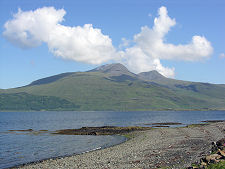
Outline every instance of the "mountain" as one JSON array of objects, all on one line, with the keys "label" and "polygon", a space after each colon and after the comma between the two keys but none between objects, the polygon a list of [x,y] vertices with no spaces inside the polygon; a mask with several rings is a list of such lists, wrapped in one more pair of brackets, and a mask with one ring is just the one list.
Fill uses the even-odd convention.
[{"label": "mountain", "polygon": [[105,74],[110,77],[110,78],[115,80],[119,82],[125,81],[128,80],[134,80],[138,78],[137,75],[131,72],[123,65],[119,63],[112,63],[114,64],[109,64],[98,67],[88,72],[100,72]]},{"label": "mountain", "polygon": [[168,79],[162,75],[155,70],[152,71],[139,73],[138,75],[140,79],[150,81],[161,80],[166,79],[164,80]]},{"label": "mountain", "polygon": [[111,76],[116,76],[125,75],[132,76],[136,76],[135,74],[131,72],[123,65],[119,63],[112,63],[114,64],[109,64],[101,66],[87,72],[100,72],[105,73]]},{"label": "mountain", "polygon": [[10,89],[0,89],[0,110],[51,110],[85,110],[97,111],[102,110],[123,111],[146,110],[187,110],[202,109],[206,110],[211,109],[225,109],[225,85],[220,85],[205,83],[183,81],[167,78],[156,71],[145,72],[137,74],[132,73],[124,66],[122,64],[116,63],[101,66],[86,72],[73,72],[65,73],[37,80],[26,86]]},{"label": "mountain", "polygon": [[74,73],[68,72],[68,73],[64,73],[57,75],[49,77],[34,81],[30,84],[27,86],[38,85],[39,85],[51,83],[61,79]]}]

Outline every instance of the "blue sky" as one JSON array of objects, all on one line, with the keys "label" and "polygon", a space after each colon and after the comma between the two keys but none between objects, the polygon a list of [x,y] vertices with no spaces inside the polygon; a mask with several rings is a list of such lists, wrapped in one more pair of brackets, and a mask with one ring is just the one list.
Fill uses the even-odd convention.
[{"label": "blue sky", "polygon": [[[41,78],[61,73],[68,72],[85,71],[106,63],[121,62],[134,72],[148,71],[155,69],[166,76],[183,80],[196,81],[225,84],[225,59],[224,55],[225,51],[224,47],[225,41],[225,1],[209,1],[191,0],[187,1],[173,0],[168,1],[158,0],[121,0],[107,1],[79,0],[75,1],[69,0],[50,0],[46,1],[32,0],[15,0],[11,1],[5,0],[0,0],[0,88],[10,88],[22,86]],[[48,17],[41,18],[41,16],[46,13],[51,17],[57,16],[56,22],[48,24]],[[27,22],[27,18],[33,16],[33,23]],[[21,37],[23,32],[27,33],[28,38]],[[16,23],[21,23],[23,31]],[[22,11],[18,14],[19,7]],[[17,18],[12,15],[17,14]],[[156,17],[158,21],[154,22]]]}]

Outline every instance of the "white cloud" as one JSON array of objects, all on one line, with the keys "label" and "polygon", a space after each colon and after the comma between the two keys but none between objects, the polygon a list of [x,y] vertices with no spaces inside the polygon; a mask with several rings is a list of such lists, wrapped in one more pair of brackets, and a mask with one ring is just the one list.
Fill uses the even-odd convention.
[{"label": "white cloud", "polygon": [[165,67],[160,63],[160,59],[167,60],[175,60],[192,61],[196,61],[210,57],[213,50],[209,41],[205,37],[197,36],[193,36],[192,40],[189,44],[181,45],[175,45],[168,43],[164,43],[164,37],[176,23],[175,19],[171,19],[167,14],[167,10],[166,7],[161,7],[158,11],[159,16],[154,19],[154,25],[152,29],[146,26],[142,27],[139,34],[134,35],[134,39],[135,45],[125,50],[123,57],[123,62],[131,69],[137,73],[143,71],[156,70],[165,76],[170,77],[174,77],[174,68]]},{"label": "white cloud", "polygon": [[122,42],[119,46],[120,49],[128,47],[130,44],[130,40],[128,40],[125,38],[120,39],[122,40]]},{"label": "white cloud", "polygon": [[225,58],[225,54],[223,53],[222,53],[218,56],[221,58]]},{"label": "white cloud", "polygon": [[53,29],[49,36],[49,38],[47,42],[49,47],[50,51],[54,53],[54,55],[59,56],[65,59],[69,59],[82,62],[93,64],[100,64],[112,59],[112,58],[115,53],[114,47],[112,46],[112,42],[110,38],[107,36],[102,34],[100,29],[97,29],[93,28],[91,24],[86,24],[82,27],[79,26],[75,27],[70,27],[59,25],[57,25],[55,29]]},{"label": "white cloud", "polygon": [[169,32],[172,27],[176,25],[176,20],[169,17],[166,7],[159,8],[158,13],[159,16],[154,19],[154,26],[151,28],[145,26],[141,28],[141,32],[135,35],[132,41],[122,38],[122,44],[118,47],[121,49],[117,51],[112,44],[112,41],[109,36],[102,34],[101,30],[93,27],[91,24],[86,24],[82,26],[71,27],[62,25],[63,18],[66,13],[64,9],[60,9],[58,10],[53,7],[45,7],[30,11],[24,11],[20,10],[14,15],[12,20],[7,21],[4,26],[6,30],[2,33],[9,41],[18,46],[24,48],[36,47],[37,46],[44,42],[48,45],[49,49],[55,56],[80,62],[92,64],[101,64],[110,61],[118,61],[126,65],[132,71],[137,73],[145,71],[156,70],[165,76],[173,78],[175,69],[163,66],[160,60],[173,60],[196,61],[208,58],[212,54],[213,49],[209,41],[205,37],[196,35],[192,37],[191,43],[175,45],[165,42],[165,35]]},{"label": "white cloud", "polygon": [[121,62],[125,64],[131,71],[136,73],[145,72],[152,70],[156,70],[160,73],[167,77],[174,77],[174,68],[163,67],[158,58],[152,58],[146,55],[139,47],[135,46],[136,47],[128,48],[127,48],[125,52],[122,53],[122,57],[123,55]]},{"label": "white cloud", "polygon": [[6,22],[4,26],[5,30],[3,34],[9,41],[20,47],[25,48],[35,47],[39,45],[44,41],[44,42],[48,41],[48,36],[52,29],[54,29],[56,25],[62,21],[63,21],[63,17],[66,13],[63,9],[57,10],[55,8],[51,7],[44,7],[38,9],[34,11],[30,11],[24,12],[20,9],[18,11],[13,17],[13,19]]},{"label": "white cloud", "polygon": [[6,22],[4,26],[6,30],[2,33],[9,41],[16,45],[20,47],[25,48],[35,47],[39,45],[43,42],[47,43],[50,51],[55,55],[64,59],[68,59],[87,63],[94,64],[100,64],[111,59],[115,52],[111,39],[107,36],[102,34],[100,29],[93,28],[92,24],[86,24],[82,27],[80,26],[74,27],[64,26],[59,23],[63,21],[63,18],[66,13],[64,9],[57,10],[52,7],[44,7],[38,9],[34,11],[30,11],[24,12],[20,10],[13,17],[13,19]]}]

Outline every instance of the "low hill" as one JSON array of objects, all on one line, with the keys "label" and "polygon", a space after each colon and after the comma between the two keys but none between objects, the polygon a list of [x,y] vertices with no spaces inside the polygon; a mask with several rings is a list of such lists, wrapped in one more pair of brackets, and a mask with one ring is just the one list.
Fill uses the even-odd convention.
[{"label": "low hill", "polygon": [[[202,109],[206,110],[211,109],[225,109],[225,89],[224,85],[219,85],[206,83],[190,82],[171,79],[167,78],[155,71],[146,72],[138,74],[134,74],[121,64],[108,64],[86,72],[82,72],[66,73],[49,77],[35,81],[28,85],[23,87],[11,89],[0,90],[0,110],[74,110],[89,110],[93,111],[104,110],[121,111],[144,110],[185,110]],[[45,103],[41,104],[41,98],[44,98]],[[17,98],[23,98],[21,100]]]}]

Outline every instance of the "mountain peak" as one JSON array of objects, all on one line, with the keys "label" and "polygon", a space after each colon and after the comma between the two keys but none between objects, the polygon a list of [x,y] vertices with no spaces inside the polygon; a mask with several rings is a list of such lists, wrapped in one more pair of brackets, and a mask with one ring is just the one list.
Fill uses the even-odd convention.
[{"label": "mountain peak", "polygon": [[143,80],[157,80],[164,79],[167,77],[165,77],[158,72],[159,71],[153,70],[152,71],[139,73],[138,76]]},{"label": "mountain peak", "polygon": [[119,63],[112,63],[114,64],[109,64],[103,65],[92,70],[89,72],[100,72],[110,74],[110,76],[114,76],[127,75],[134,76],[135,74],[131,72],[123,65]]}]

